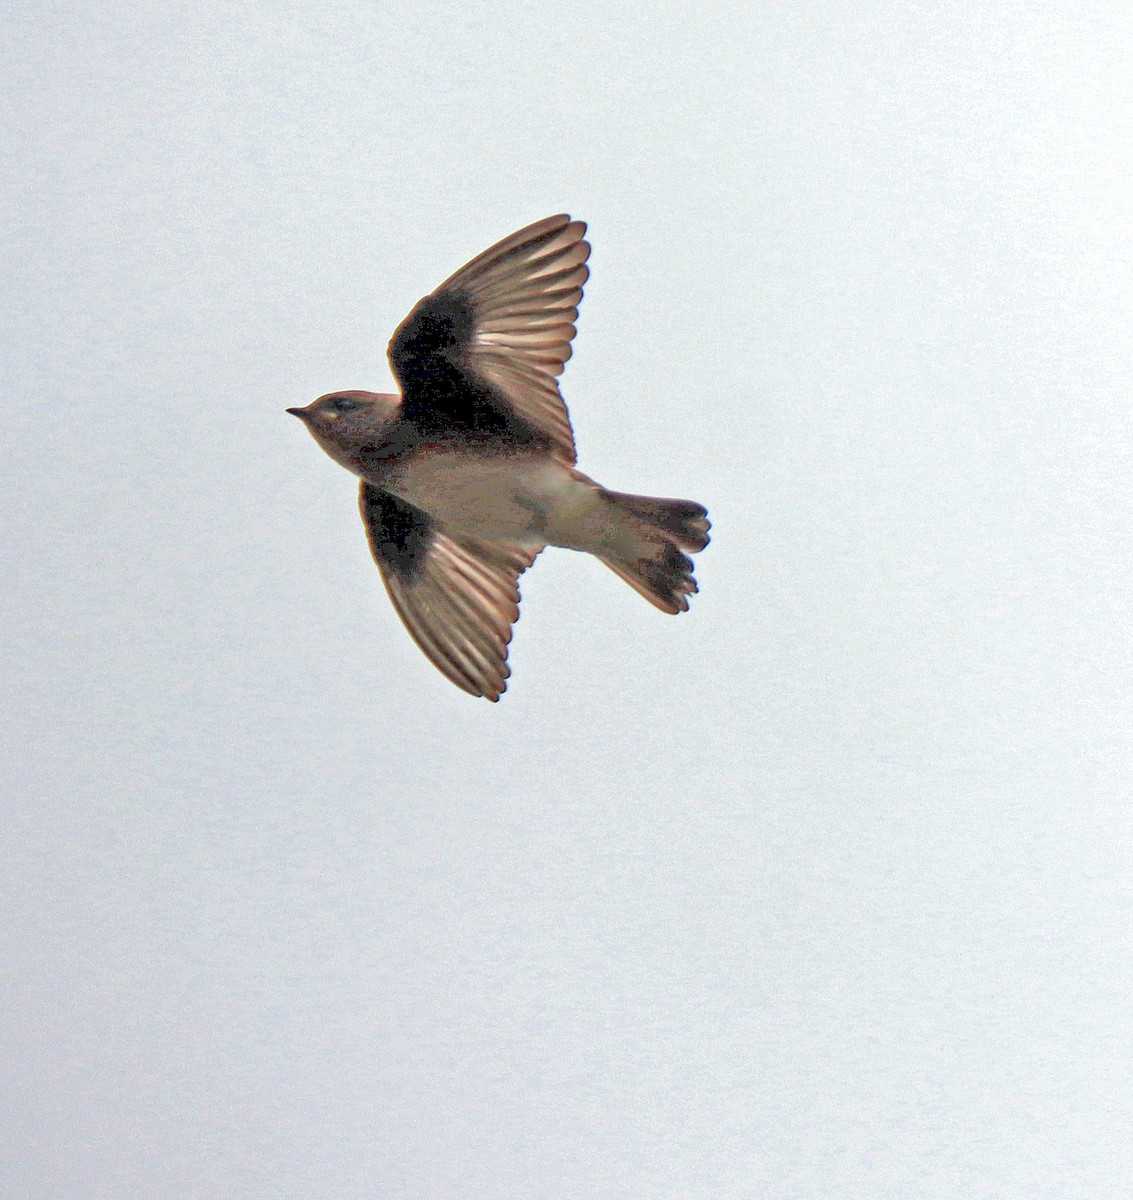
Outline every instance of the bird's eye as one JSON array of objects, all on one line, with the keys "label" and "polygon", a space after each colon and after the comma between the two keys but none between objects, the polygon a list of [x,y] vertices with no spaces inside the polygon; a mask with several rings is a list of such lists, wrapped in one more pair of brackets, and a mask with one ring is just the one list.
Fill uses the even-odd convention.
[{"label": "bird's eye", "polygon": [[338,413],[345,413],[354,411],[361,407],[360,402],[353,398],[346,396],[338,396],[329,401],[329,406]]}]

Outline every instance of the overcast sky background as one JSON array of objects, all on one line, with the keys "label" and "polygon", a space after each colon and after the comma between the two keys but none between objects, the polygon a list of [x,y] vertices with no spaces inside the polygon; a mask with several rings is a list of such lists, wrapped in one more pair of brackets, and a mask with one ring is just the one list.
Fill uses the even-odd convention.
[{"label": "overcast sky background", "polygon": [[[3,658],[0,1168],[6,1196],[25,1198],[825,1198],[1125,1198],[1133,1172],[1133,800],[1131,778],[1133,22],[1124,3],[738,3],[714,5],[574,3],[10,3],[0,18],[2,117]],[[715,523],[690,614],[665,618],[594,560],[552,549],[525,575],[509,692],[496,707],[454,689],[415,648],[386,599],[356,512],[356,485],[283,410],[333,388],[387,388],[386,340],[415,301],[476,252],[525,223],[561,210],[590,221],[592,273],[564,386],[585,470],[611,487],[703,500]]]}]

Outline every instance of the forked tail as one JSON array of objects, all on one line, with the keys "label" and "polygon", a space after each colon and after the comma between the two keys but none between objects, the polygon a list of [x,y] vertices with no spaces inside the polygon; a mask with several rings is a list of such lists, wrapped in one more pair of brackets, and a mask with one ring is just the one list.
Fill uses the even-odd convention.
[{"label": "forked tail", "polygon": [[599,557],[617,574],[659,609],[672,614],[689,609],[689,596],[698,590],[693,574],[693,564],[688,555],[700,551],[708,544],[710,524],[705,507],[691,501],[648,497],[605,491],[604,498],[611,507],[616,533]]}]

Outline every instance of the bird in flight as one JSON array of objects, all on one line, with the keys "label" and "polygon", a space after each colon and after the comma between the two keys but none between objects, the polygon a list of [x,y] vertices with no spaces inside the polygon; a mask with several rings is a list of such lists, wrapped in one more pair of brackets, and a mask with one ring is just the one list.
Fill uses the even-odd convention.
[{"label": "bird in flight", "polygon": [[497,701],[506,688],[508,643],[519,612],[519,577],[548,544],[592,553],[664,613],[684,612],[697,587],[688,555],[705,548],[710,527],[705,507],[691,501],[645,497],[607,490],[577,469],[573,433],[557,381],[570,354],[590,251],[584,222],[559,214],[525,227],[478,255],[417,304],[392,335],[387,354],[401,394],[338,391],[288,412],[301,419],[328,456],[361,478],[360,509],[369,544],[391,599],[416,644],[448,679],[470,694]]}]

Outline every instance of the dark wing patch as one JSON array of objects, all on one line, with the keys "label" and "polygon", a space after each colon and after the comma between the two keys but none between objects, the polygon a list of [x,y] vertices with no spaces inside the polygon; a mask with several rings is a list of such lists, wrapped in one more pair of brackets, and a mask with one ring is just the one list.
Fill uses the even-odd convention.
[{"label": "dark wing patch", "polygon": [[470,261],[415,307],[393,336],[389,348],[390,363],[403,389],[403,415],[427,436],[455,429],[523,445],[544,442],[560,460],[573,465],[575,455],[572,431],[556,380],[570,356],[590,248],[583,238],[585,224],[561,214],[536,223],[509,236]]},{"label": "dark wing patch", "polygon": [[401,416],[406,425],[402,438],[438,442],[502,442],[515,447],[534,447],[548,440],[508,405],[491,383],[471,370],[465,361],[475,330],[475,315],[470,299],[460,291],[433,294],[422,299],[400,326],[389,353],[402,390]]},{"label": "dark wing patch", "polygon": [[396,354],[396,371],[404,388],[416,389],[427,384],[438,359],[448,362],[456,360],[471,338],[475,328],[475,312],[470,298],[460,291],[448,291],[426,297],[417,304],[398,329],[390,348],[391,359]]},{"label": "dark wing patch", "polygon": [[508,646],[519,603],[518,578],[542,549],[505,543],[485,543],[446,535],[420,510],[364,482],[360,491],[360,507],[370,546],[390,598],[412,637],[437,668],[462,690],[496,701],[506,688]]},{"label": "dark wing patch", "polygon": [[423,511],[393,495],[367,483],[362,483],[360,495],[360,506],[372,552],[379,565],[384,564],[400,578],[410,582],[419,576],[428,551],[432,525],[432,519]]}]

